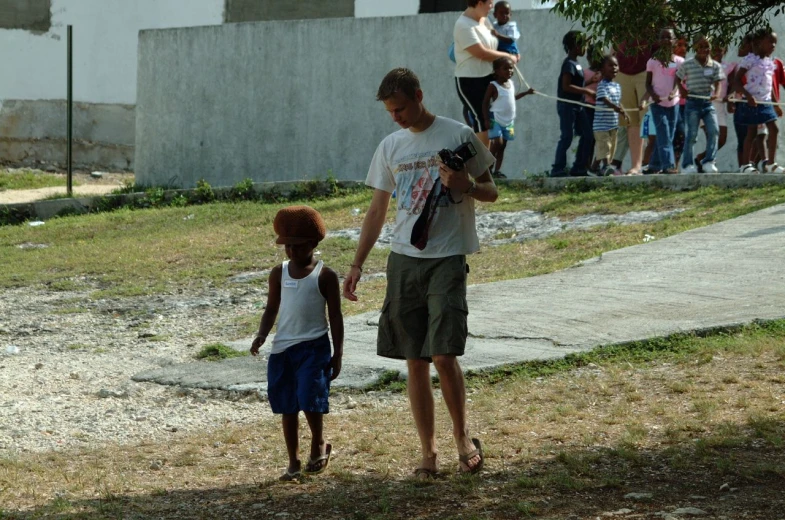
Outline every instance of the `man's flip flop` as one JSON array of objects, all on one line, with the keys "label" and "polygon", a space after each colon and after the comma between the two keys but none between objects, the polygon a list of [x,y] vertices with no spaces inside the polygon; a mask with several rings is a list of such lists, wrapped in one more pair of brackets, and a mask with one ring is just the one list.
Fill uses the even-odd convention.
[{"label": "man's flip flop", "polygon": [[[314,459],[309,459],[303,472],[303,474],[308,475],[317,475],[323,473],[329,465],[331,454],[331,444],[326,444],[325,449],[325,453]],[[312,471],[308,468],[312,468],[322,462],[325,462],[318,469]]]},{"label": "man's flip flop", "polygon": [[476,474],[482,470],[484,463],[484,459],[483,452],[480,440],[473,437],[472,442],[476,449],[464,455],[459,455],[459,461],[468,467],[469,467],[469,461],[476,456],[480,456],[480,461],[472,468],[468,470],[459,469],[462,474]]}]

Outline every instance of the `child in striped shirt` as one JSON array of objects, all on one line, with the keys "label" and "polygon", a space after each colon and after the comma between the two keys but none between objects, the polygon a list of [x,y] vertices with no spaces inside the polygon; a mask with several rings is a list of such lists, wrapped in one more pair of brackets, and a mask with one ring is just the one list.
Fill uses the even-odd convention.
[{"label": "child in striped shirt", "polygon": [[595,159],[590,170],[591,174],[598,175],[602,166],[602,175],[606,176],[615,173],[616,169],[611,163],[615,152],[620,113],[629,123],[629,118],[621,104],[621,86],[613,81],[619,70],[618,62],[613,55],[605,55],[602,60],[600,70],[602,78],[597,87],[596,100],[596,106],[593,124],[593,130],[595,141]]},{"label": "child in striped shirt", "polygon": [[687,130],[687,139],[682,158],[682,173],[687,174],[698,173],[698,166],[694,162],[693,150],[698,134],[700,121],[704,122],[707,138],[707,147],[705,157],[701,166],[702,171],[715,174],[718,170],[715,161],[718,146],[719,126],[714,101],[720,98],[720,83],[724,76],[720,63],[710,58],[711,44],[705,36],[699,36],[694,45],[695,57],[683,62],[676,73],[676,83],[680,91],[681,97],[687,99],[685,111],[685,115]]}]

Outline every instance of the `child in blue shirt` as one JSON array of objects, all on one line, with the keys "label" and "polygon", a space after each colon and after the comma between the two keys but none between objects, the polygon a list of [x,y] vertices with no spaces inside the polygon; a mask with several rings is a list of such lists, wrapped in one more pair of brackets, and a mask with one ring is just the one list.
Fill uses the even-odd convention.
[{"label": "child in blue shirt", "polygon": [[493,34],[498,40],[498,51],[505,52],[520,57],[517,40],[521,37],[516,22],[510,20],[511,16],[511,6],[507,1],[502,1],[495,4],[494,13]]},{"label": "child in blue shirt", "polygon": [[[338,275],[314,257],[314,249],[325,236],[326,228],[320,213],[307,206],[289,206],[278,211],[273,222],[274,229],[279,236],[275,243],[284,245],[288,261],[273,268],[270,273],[267,305],[261,319],[259,330],[250,350],[252,355],[257,355],[273,326],[280,311],[280,317],[268,360],[267,375],[267,392],[273,413],[282,415],[282,427],[289,458],[289,464],[280,481],[298,481],[303,474],[314,475],[322,473],[330,463],[331,445],[325,443],[323,435],[323,415],[329,412],[328,396],[331,382],[341,371],[344,333]],[[311,433],[310,456],[304,468],[299,458],[299,411],[304,411]],[[332,333],[332,352],[327,330]]]}]

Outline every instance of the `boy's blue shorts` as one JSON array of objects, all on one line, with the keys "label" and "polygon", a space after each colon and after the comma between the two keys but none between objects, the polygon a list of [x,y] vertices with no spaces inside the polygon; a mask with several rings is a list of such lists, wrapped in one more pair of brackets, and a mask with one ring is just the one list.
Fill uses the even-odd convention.
[{"label": "boy's blue shorts", "polygon": [[488,132],[489,139],[495,139],[499,137],[502,137],[504,141],[510,141],[514,140],[515,136],[514,129],[514,121],[507,126],[503,126],[495,120],[491,120],[491,127]]},{"label": "boy's blue shorts", "polygon": [[328,398],[331,372],[329,365],[331,358],[331,346],[327,333],[325,335],[315,340],[303,342],[288,348],[283,352],[271,355],[268,361],[267,378],[268,382],[267,393],[273,414],[295,414],[300,411],[329,414]]}]

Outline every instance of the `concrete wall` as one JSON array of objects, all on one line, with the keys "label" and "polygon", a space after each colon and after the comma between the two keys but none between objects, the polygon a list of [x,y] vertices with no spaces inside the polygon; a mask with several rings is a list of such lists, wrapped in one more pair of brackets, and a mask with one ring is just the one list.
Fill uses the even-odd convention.
[{"label": "concrete wall", "polygon": [[323,0],[300,0],[283,2],[279,0],[225,0],[224,20],[228,23],[239,22],[280,20],[307,19],[341,17],[353,17],[355,0],[331,0],[327,2]]},{"label": "concrete wall", "polygon": [[[34,165],[41,162],[63,165],[65,161],[66,95],[66,25],[74,26],[74,59],[75,135],[74,161],[79,166],[99,168],[126,169],[132,167],[135,134],[133,108],[136,102],[136,70],[138,29],[149,28],[220,24],[223,18],[223,0],[190,0],[186,10],[180,0],[51,0],[51,25],[42,32],[35,26],[17,23],[18,29],[0,30],[0,46],[3,50],[3,72],[0,76],[0,161],[16,164]],[[0,18],[13,12],[17,18],[37,5],[36,14],[41,14],[41,0],[0,0]]]},{"label": "concrete wall", "polygon": [[[324,177],[330,171],[339,179],[363,180],[372,155],[380,139],[397,128],[374,97],[381,78],[393,67],[408,66],[421,76],[427,106],[432,112],[461,120],[461,106],[455,92],[452,63],[445,57],[455,19],[455,12],[404,17],[297,21],[141,32],[140,38],[139,83],[137,114],[136,179],[145,184],[191,187],[202,177],[214,186],[228,186],[250,176],[256,182]],[[554,100],[532,95],[520,101],[515,140],[507,148],[504,171],[513,178],[550,169],[558,136],[558,122]],[[574,25],[545,10],[518,11],[513,15],[523,29],[520,46],[523,51],[522,73],[535,89],[554,96],[563,55],[560,37]],[[717,161],[722,171],[736,171],[735,135],[730,128],[728,144]],[[288,41],[291,45],[280,47],[280,41]],[[774,25],[784,26],[780,17]]]},{"label": "concrete wall", "polygon": [[50,0],[0,0],[0,28],[9,29],[23,29],[37,31],[47,31],[51,25],[51,4]]}]

